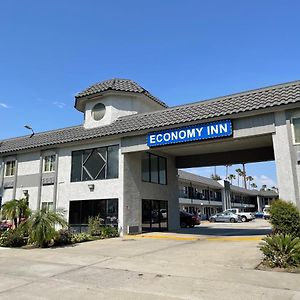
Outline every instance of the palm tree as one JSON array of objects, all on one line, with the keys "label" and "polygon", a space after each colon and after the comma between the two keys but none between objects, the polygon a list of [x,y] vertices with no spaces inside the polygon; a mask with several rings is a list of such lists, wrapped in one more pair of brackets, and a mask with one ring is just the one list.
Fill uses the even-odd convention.
[{"label": "palm tree", "polygon": [[211,174],[211,179],[216,180],[216,181],[221,180],[221,177],[217,174]]},{"label": "palm tree", "polygon": [[225,164],[226,170],[226,175],[225,180],[229,179],[228,178],[228,170],[230,166],[233,166],[231,164],[227,164],[226,166]]},{"label": "palm tree", "polygon": [[255,183],[251,183],[251,187],[254,189],[258,187],[257,186]]},{"label": "palm tree", "polygon": [[243,171],[239,168],[235,170],[238,176],[238,187],[239,185],[239,179],[241,175],[242,177],[242,173]]},{"label": "palm tree", "polygon": [[251,181],[255,180],[254,179],[253,177],[249,175],[250,176],[246,176],[246,181],[248,181],[249,185],[249,190],[250,188]]},{"label": "palm tree", "polygon": [[267,189],[267,185],[263,184],[265,185],[262,185],[260,190],[263,191],[265,191]]},{"label": "palm tree", "polygon": [[14,199],[12,200],[7,202],[2,205],[2,215],[6,218],[11,219],[13,222],[14,227],[17,228],[20,224],[23,218],[24,219],[25,219],[29,217],[31,213],[31,211],[28,206],[28,200],[25,198],[18,199],[20,200]]},{"label": "palm tree", "polygon": [[228,178],[230,181],[232,185],[232,181],[236,179],[236,176],[233,174],[229,174],[228,177]]},{"label": "palm tree", "polygon": [[33,243],[40,247],[47,247],[51,241],[56,235],[56,226],[59,225],[63,227],[67,227],[67,223],[64,217],[64,211],[55,211],[50,210],[42,209],[35,212],[28,220],[28,224],[30,231],[30,238]]}]

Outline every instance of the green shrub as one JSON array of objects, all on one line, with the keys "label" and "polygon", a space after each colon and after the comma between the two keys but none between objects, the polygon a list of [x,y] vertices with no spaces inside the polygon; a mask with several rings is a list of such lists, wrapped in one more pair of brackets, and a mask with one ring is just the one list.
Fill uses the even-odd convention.
[{"label": "green shrub", "polygon": [[88,222],[88,233],[92,236],[100,236],[101,234],[101,229],[102,227],[101,222],[104,220],[99,217],[101,216],[96,216],[94,217],[89,217]]},{"label": "green shrub", "polygon": [[104,225],[101,229],[101,235],[100,233],[101,238],[108,238],[117,237],[119,236],[119,232],[117,227],[106,226],[105,228]]},{"label": "green shrub", "polygon": [[91,240],[91,236],[89,234],[83,233],[73,233],[71,237],[71,243],[79,243]]},{"label": "green shrub", "polygon": [[273,232],[276,234],[292,235],[295,236],[300,237],[300,213],[298,208],[292,203],[280,200],[272,202],[270,209],[270,222],[273,228]]},{"label": "green shrub", "polygon": [[67,245],[72,243],[72,234],[69,229],[62,229],[58,231],[56,237],[54,239],[54,245],[59,246]]},{"label": "green shrub", "polygon": [[40,210],[35,212],[28,220],[28,225],[30,229],[30,241],[40,247],[48,247],[50,243],[54,240],[57,235],[57,232],[55,228],[58,225],[65,227],[68,225],[64,218],[64,211],[49,211],[45,209]]},{"label": "green shrub", "polygon": [[11,229],[4,232],[2,234],[0,237],[0,246],[3,247],[21,247],[27,244],[28,239],[26,235],[26,232],[21,228],[17,228],[15,229]]},{"label": "green shrub", "polygon": [[260,249],[263,253],[264,256],[263,261],[268,265],[273,268],[274,267],[287,268],[292,267],[296,267],[300,265],[300,238],[289,235],[277,234],[275,235],[268,236],[263,239],[264,242],[259,245],[261,245]]}]

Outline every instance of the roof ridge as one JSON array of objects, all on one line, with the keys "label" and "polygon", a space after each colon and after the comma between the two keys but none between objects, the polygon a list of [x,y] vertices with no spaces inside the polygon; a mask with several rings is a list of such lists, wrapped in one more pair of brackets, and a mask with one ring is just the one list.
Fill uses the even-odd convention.
[{"label": "roof ridge", "polygon": [[275,84],[268,86],[267,86],[260,88],[256,88],[248,90],[242,92],[238,92],[222,96],[219,96],[207,99],[201,100],[196,101],[191,103],[185,104],[181,104],[176,106],[170,107],[173,108],[185,106],[191,106],[203,103],[207,103],[221,101],[221,100],[233,97],[240,96],[246,94],[254,94],[258,92],[265,91],[267,91],[275,89],[282,87],[288,86],[295,85],[299,83],[300,85],[300,80],[293,80],[295,81],[284,82],[286,83]]},{"label": "roof ridge", "polygon": [[136,114],[123,116],[118,119],[129,118],[130,118],[134,116],[138,116],[149,115],[156,113],[158,111],[163,111],[167,113],[168,111],[172,111],[182,107],[191,107],[209,103],[212,103],[221,101],[225,99],[236,97],[243,95],[254,94],[257,92],[262,91],[267,91],[279,88],[280,87],[290,86],[293,85],[300,84],[300,80],[294,80],[296,81],[292,81],[280,84],[277,84],[261,88],[253,89],[237,93],[229,94],[224,96],[216,97],[191,103],[183,104],[175,106],[164,108],[166,109],[142,113],[138,113]]},{"label": "roof ridge", "polygon": [[[33,136],[32,137],[49,133],[58,132],[70,129],[80,128],[84,126],[82,125],[72,125],[74,126],[69,126],[61,128],[49,130],[39,132],[35,132]],[[26,134],[28,135],[24,135],[10,138],[6,139],[0,140],[0,143],[6,142],[12,140],[17,140],[26,138],[31,136],[31,134]]]}]

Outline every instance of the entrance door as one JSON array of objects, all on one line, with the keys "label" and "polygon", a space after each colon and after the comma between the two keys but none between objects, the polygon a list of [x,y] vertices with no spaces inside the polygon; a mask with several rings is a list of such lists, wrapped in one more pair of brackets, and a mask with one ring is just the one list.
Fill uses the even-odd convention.
[{"label": "entrance door", "polygon": [[167,201],[159,200],[147,200],[143,199],[142,202],[142,227],[143,231],[164,231],[168,230],[168,203]]}]

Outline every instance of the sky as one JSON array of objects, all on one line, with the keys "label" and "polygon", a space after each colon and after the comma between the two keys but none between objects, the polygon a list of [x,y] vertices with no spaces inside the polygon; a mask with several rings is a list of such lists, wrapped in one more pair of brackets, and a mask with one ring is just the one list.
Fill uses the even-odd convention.
[{"label": "sky", "polygon": [[[74,95],[94,83],[111,78],[126,78],[134,80],[170,106],[178,105],[271,85],[300,79],[300,20],[299,16],[300,2],[296,0],[233,1],[211,0],[203,1],[153,0],[149,1],[133,0],[100,1],[96,0],[33,1],[12,0],[0,2],[0,139],[29,134],[23,124],[29,124],[38,132],[81,124],[84,116],[74,109]],[[258,184],[276,185],[275,163],[247,164],[249,175],[256,176]],[[211,172],[211,168],[193,170],[204,175]],[[223,176],[224,168],[218,167],[218,173]]]}]

